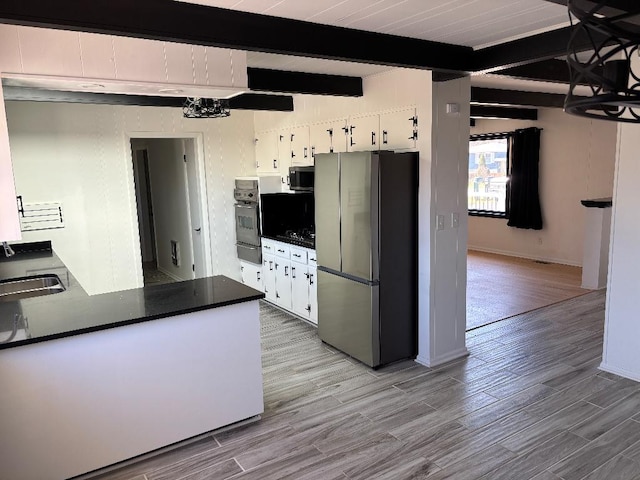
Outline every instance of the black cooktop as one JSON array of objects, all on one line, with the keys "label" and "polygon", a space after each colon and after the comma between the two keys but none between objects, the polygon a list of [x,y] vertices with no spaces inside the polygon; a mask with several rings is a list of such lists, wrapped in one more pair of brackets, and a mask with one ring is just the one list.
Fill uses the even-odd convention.
[{"label": "black cooktop", "polygon": [[299,230],[288,230],[283,234],[276,235],[275,239],[283,242],[295,245],[313,249],[315,248],[315,234],[312,230],[308,229],[303,229]]}]

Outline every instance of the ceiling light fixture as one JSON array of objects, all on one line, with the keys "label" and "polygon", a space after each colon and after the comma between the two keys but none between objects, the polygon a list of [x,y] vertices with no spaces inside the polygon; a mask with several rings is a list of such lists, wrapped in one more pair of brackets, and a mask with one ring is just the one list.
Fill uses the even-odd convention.
[{"label": "ceiling light fixture", "polygon": [[[576,115],[622,122],[640,123],[640,72],[634,72],[634,62],[631,61],[632,55],[638,55],[640,42],[640,4],[629,5],[628,12],[610,8],[608,1],[588,0],[568,0],[568,6],[570,19],[573,28],[568,47],[567,60],[570,72],[570,85],[569,92],[565,100],[565,111]],[[587,59],[580,56],[585,42],[591,45],[593,51]],[[584,97],[576,93],[576,88],[585,85],[589,86],[591,95]]]},{"label": "ceiling light fixture", "polygon": [[183,114],[185,118],[222,118],[230,116],[228,101],[223,99],[209,99],[194,97],[187,97],[183,106]]}]

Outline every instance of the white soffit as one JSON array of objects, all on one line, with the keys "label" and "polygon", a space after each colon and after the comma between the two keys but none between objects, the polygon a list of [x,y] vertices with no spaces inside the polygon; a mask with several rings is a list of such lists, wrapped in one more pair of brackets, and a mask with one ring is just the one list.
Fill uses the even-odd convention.
[{"label": "white soffit", "polygon": [[249,90],[232,87],[210,87],[204,86],[174,85],[166,83],[139,82],[98,79],[83,79],[63,77],[17,74],[2,74],[3,85],[14,87],[36,88],[49,90],[83,92],[117,94],[178,97],[231,98]]},{"label": "white soffit", "polygon": [[479,48],[563,26],[568,24],[567,7],[543,0],[324,0],[175,0],[192,3],[331,25]]}]

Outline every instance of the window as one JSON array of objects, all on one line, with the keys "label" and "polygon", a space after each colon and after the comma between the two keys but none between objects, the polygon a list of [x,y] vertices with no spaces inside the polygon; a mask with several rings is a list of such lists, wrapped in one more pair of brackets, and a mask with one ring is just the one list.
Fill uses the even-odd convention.
[{"label": "window", "polygon": [[500,133],[498,134],[475,135],[470,137],[469,150],[468,193],[468,209],[470,215],[506,218],[508,214],[508,191],[507,187],[509,179],[509,133]]}]

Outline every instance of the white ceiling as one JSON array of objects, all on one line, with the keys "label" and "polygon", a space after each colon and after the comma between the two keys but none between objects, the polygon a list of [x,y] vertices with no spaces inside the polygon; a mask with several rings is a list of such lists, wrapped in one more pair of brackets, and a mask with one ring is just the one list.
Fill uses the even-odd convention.
[{"label": "white ceiling", "polygon": [[568,21],[567,7],[542,0],[178,0],[180,1],[331,25],[479,48],[567,25]]}]

